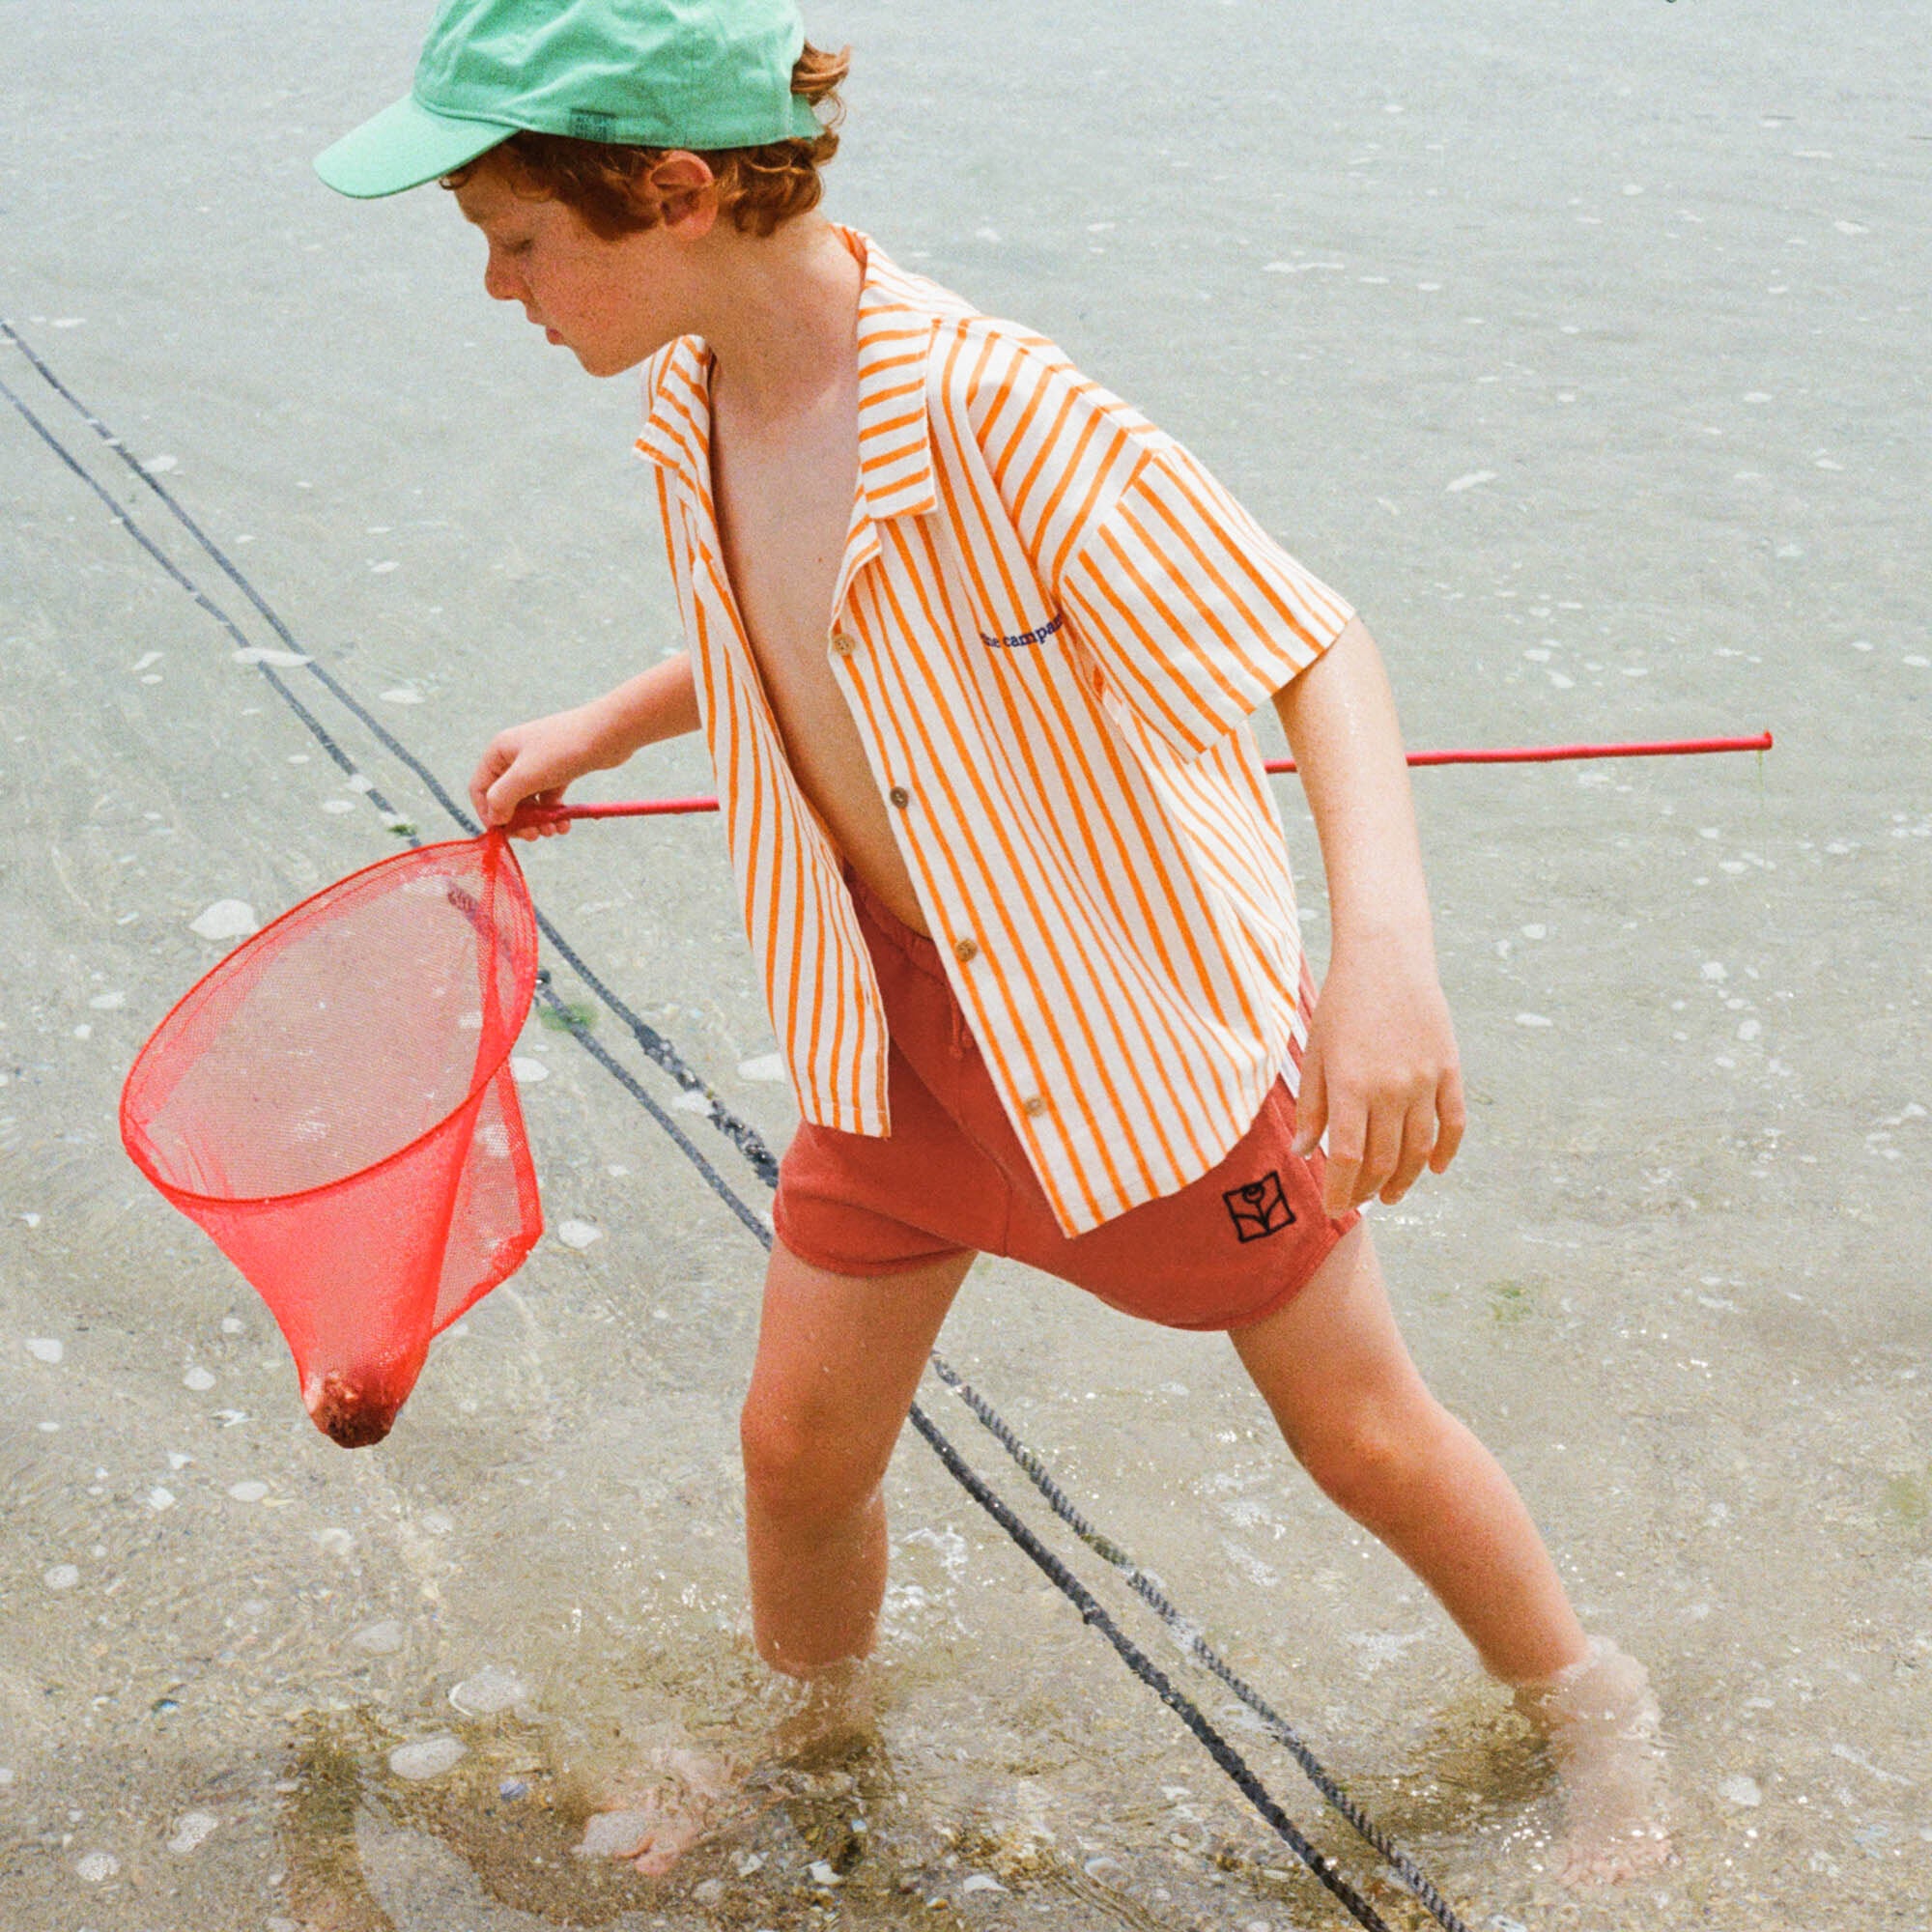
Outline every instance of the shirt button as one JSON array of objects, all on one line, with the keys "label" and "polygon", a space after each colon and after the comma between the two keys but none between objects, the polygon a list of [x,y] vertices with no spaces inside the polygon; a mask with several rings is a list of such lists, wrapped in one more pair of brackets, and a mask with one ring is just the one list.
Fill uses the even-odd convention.
[{"label": "shirt button", "polygon": [[1023,1103],[1023,1110],[1028,1117],[1037,1118],[1048,1112],[1048,1102],[1044,1097],[1037,1095],[1027,1098]]},{"label": "shirt button", "polygon": [[975,941],[969,938],[962,938],[954,943],[952,950],[955,959],[962,964],[970,963],[978,954],[979,949]]},{"label": "shirt button", "polygon": [[887,794],[889,803],[898,809],[906,809],[912,800],[908,790],[902,786],[894,786]]},{"label": "shirt button", "polygon": [[856,640],[848,634],[841,631],[834,636],[831,641],[831,648],[835,655],[843,658],[848,658],[853,655],[857,647]]}]

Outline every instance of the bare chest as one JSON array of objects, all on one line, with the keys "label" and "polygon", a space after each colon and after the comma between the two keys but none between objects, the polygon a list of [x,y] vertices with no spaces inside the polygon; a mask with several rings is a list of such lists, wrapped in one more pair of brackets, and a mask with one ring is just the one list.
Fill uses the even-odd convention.
[{"label": "bare chest", "polygon": [[859,463],[856,388],[788,425],[781,442],[733,431],[727,412],[720,408],[715,420],[712,467],[722,554],[744,632],[793,775],[843,856],[903,920],[923,931],[924,923],[868,759],[832,665],[833,605],[851,524]]}]

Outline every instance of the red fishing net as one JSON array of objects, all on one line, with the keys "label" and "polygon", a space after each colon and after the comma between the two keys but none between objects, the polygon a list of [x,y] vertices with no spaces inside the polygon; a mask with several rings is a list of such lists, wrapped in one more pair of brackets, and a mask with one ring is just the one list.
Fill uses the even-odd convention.
[{"label": "red fishing net", "polygon": [[522,872],[504,837],[497,834],[398,853],[315,895],[234,950],[175,1007],[137,1057],[122,1093],[121,1124],[127,1151],[158,1190],[208,1233],[267,1301],[294,1354],[304,1403],[320,1429],[347,1448],[381,1441],[416,1380],[432,1338],[521,1264],[542,1230],[537,1185],[508,1058],[535,988],[537,928]]}]

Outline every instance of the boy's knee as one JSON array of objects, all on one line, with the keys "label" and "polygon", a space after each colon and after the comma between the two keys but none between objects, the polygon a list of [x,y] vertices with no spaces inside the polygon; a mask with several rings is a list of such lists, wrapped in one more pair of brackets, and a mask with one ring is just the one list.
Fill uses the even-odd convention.
[{"label": "boy's knee", "polygon": [[748,1403],[740,1417],[740,1437],[749,1505],[797,1520],[840,1518],[863,1506],[877,1489],[884,1473],[878,1456],[838,1436],[838,1432],[801,1423]]},{"label": "boy's knee", "polygon": [[1308,1474],[1331,1500],[1359,1520],[1374,1522],[1402,1515],[1427,1489],[1449,1419],[1431,1396],[1370,1397],[1352,1404],[1344,1411],[1291,1445]]}]

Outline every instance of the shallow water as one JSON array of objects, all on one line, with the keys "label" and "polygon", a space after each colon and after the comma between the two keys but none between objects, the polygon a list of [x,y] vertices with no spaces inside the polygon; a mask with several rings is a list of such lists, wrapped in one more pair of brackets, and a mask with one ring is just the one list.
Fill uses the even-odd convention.
[{"label": "shallow water", "polygon": [[[1652,1663],[1671,1729],[1684,1862],[1618,1900],[1570,1900],[1550,1881],[1548,1771],[1422,1590],[1294,1472],[1221,1343],[1145,1330],[1003,1264],[975,1274],[942,1347],[1427,1867],[1472,1925],[1921,1925],[1932,1878],[1927,1331],[1932,659],[1924,619],[1924,113],[1899,76],[1915,9],[1676,5],[1025,10],[1000,0],[964,15],[850,3],[811,24],[859,49],[832,211],[983,304],[1032,320],[1203,453],[1296,552],[1359,604],[1388,653],[1417,746],[1777,730],[1772,756],[1419,774],[1417,786],[1476,1123],[1456,1170],[1377,1222],[1405,1329],[1431,1380],[1516,1472],[1587,1614]],[[223,900],[267,916],[397,843],[382,813],[452,830],[424,787],[300,666],[248,662],[13,408],[0,408],[0,752],[8,800],[0,1066],[0,1921],[53,1932],[806,1925],[1329,1926],[1341,1918],[1191,1740],[912,1439],[894,1467],[895,1561],[877,1747],[766,1779],[757,1805],[666,1883],[572,1857],[591,1800],[690,1741],[752,1750],[779,1713],[747,1641],[733,1424],[755,1324],[756,1243],[654,1123],[569,1036],[533,1022],[520,1051],[553,1236],[444,1342],[387,1444],[345,1456],[308,1424],[281,1341],[248,1289],[124,1161],[112,1119],[121,1073],[164,1009],[236,936]],[[594,387],[479,295],[477,249],[435,192],[356,209],[312,183],[309,152],[401,88],[417,22],[363,2],[275,18],[210,1],[10,15],[0,99],[1,314],[174,494],[343,686],[450,784],[497,725],[596,691],[675,641],[628,440],[632,385]],[[775,1145],[789,1127],[713,820],[585,828],[528,856],[536,897],[592,965]],[[933,1416],[1216,1720],[1324,1847],[1344,1844],[1292,1767],[1046,1513],[956,1401],[929,1383]],[[286,645],[11,343],[0,380],[261,652]],[[708,790],[697,747],[679,745],[585,793]],[[762,1189],[700,1114],[670,1114],[750,1206]],[[668,1108],[678,1093],[601,1009],[594,1035]],[[1320,871],[1299,798],[1283,788],[1319,949]],[[270,681],[282,677],[373,789],[350,781]],[[394,1751],[447,1746],[404,1776]]]}]

